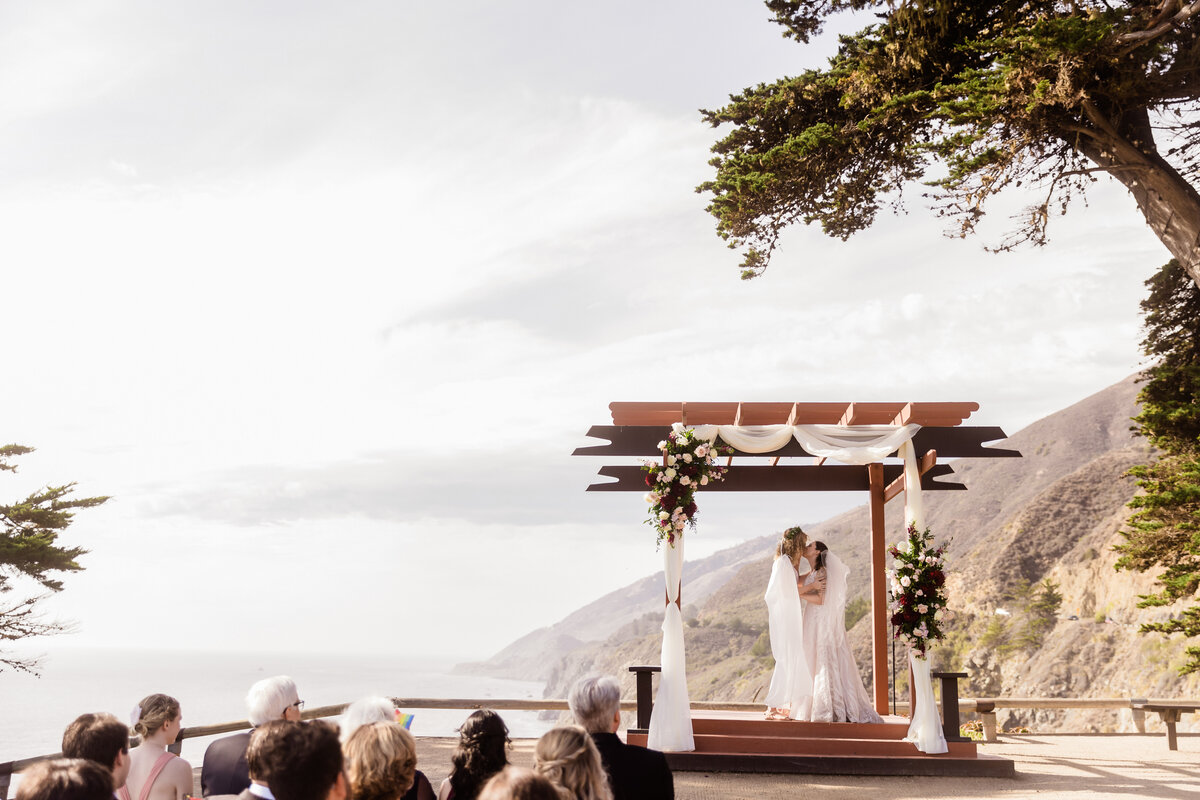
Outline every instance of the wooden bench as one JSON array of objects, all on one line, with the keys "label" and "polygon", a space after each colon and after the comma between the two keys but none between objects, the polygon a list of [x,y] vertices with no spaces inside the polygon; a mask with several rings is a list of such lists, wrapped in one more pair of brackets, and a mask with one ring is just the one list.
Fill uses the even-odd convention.
[{"label": "wooden bench", "polygon": [[1195,713],[1200,710],[1200,703],[1166,701],[1144,702],[1134,700],[1131,706],[1135,711],[1150,712],[1156,712],[1166,727],[1169,750],[1178,750],[1176,725],[1180,720],[1183,713]]}]

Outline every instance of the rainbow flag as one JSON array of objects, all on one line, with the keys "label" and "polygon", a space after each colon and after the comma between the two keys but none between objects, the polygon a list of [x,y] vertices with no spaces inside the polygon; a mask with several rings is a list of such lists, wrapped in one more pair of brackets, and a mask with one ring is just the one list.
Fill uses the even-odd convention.
[{"label": "rainbow flag", "polygon": [[397,709],[395,713],[396,722],[402,726],[407,730],[411,728],[412,720],[413,722],[414,715],[410,713],[404,713]]}]

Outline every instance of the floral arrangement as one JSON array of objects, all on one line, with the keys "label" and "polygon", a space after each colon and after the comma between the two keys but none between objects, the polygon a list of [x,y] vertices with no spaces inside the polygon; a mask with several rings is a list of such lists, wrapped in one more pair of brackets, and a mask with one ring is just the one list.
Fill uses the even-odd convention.
[{"label": "floral arrangement", "polygon": [[644,497],[649,506],[648,524],[655,528],[659,546],[665,538],[669,546],[674,546],[675,539],[682,535],[685,526],[694,527],[697,508],[694,497],[697,489],[711,482],[723,479],[727,468],[716,463],[719,456],[732,454],[733,449],[695,438],[694,430],[676,422],[666,439],[657,444],[663,455],[662,462],[645,461],[642,468],[646,473],[646,483],[650,490]]},{"label": "floral arrangement", "polygon": [[944,555],[947,545],[933,546],[933,538],[928,528],[921,532],[910,522],[905,541],[888,549],[894,561],[888,573],[890,578],[889,607],[895,638],[905,640],[921,658],[925,657],[929,641],[944,639],[938,616],[946,609]]}]

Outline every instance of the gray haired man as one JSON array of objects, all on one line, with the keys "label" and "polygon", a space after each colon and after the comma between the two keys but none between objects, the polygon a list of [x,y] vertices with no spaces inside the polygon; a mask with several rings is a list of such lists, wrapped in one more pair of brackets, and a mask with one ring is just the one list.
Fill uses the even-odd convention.
[{"label": "gray haired man", "polygon": [[590,733],[599,751],[612,788],[614,800],[674,800],[673,778],[665,757],[661,752],[623,743],[616,733],[620,726],[620,686],[616,679],[608,676],[592,675],[579,680],[571,689],[568,702],[577,723]]}]

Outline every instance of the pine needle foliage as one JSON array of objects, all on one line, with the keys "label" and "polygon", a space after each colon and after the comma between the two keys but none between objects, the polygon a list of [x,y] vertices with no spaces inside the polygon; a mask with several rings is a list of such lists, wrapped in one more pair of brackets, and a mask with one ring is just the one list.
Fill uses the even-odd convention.
[{"label": "pine needle foliage", "polygon": [[[15,578],[29,578],[43,589],[43,593],[0,603],[0,641],[12,641],[64,632],[68,626],[58,621],[45,622],[39,614],[37,605],[47,594],[63,590],[61,574],[83,570],[77,559],[88,551],[80,547],[58,545],[58,536],[70,526],[78,509],[95,507],[109,500],[106,496],[82,498],[72,497],[75,483],[45,487],[12,504],[0,506],[0,596],[13,592]],[[15,458],[33,452],[33,448],[12,444],[0,447],[0,472],[16,470]],[[15,657],[0,651],[0,668],[35,673],[38,660]]]},{"label": "pine needle foliage", "polygon": [[[1139,607],[1163,607],[1195,599],[1200,588],[1200,291],[1174,259],[1146,282],[1150,295],[1141,303],[1144,316],[1143,351],[1158,361],[1146,371],[1146,382],[1138,396],[1143,408],[1134,419],[1136,429],[1162,453],[1158,461],[1130,469],[1142,491],[1128,505],[1135,510],[1122,534],[1125,542],[1117,546],[1116,570],[1144,571],[1161,568],[1155,592],[1140,596]],[[1141,631],[1170,635],[1178,633],[1188,638],[1200,636],[1200,605],[1193,604],[1173,614],[1170,620],[1142,625]],[[1181,674],[1200,671],[1200,646],[1188,646]]]},{"label": "pine needle foliage", "polygon": [[975,231],[990,197],[1010,187],[1034,188],[1039,199],[1017,218],[1014,231],[991,249],[1007,250],[1024,243],[1045,244],[1049,219],[1064,212],[1103,171],[1125,184],[1167,249],[1200,282],[1200,196],[1194,187],[1200,155],[1200,122],[1194,108],[1200,92],[1200,1],[1012,0],[997,2],[969,0],[768,0],[766,4],[786,37],[807,44],[834,14],[851,11],[875,21],[844,37],[828,66],[742,90],[723,108],[701,111],[706,123],[733,128],[712,146],[715,177],[696,188],[713,196],[708,207],[729,247],[743,251],[742,278],[756,277],[766,269],[783,231],[798,223],[819,224],[826,234],[843,240],[872,225],[881,206],[902,210],[902,190],[917,183],[937,214],[948,219],[948,235],[965,236]]}]

